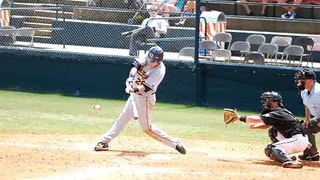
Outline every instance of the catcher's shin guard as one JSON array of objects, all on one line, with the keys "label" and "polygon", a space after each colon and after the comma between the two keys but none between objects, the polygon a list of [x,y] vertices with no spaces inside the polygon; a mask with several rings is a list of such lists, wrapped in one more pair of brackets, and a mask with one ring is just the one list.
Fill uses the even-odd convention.
[{"label": "catcher's shin guard", "polygon": [[279,162],[283,163],[288,161],[292,161],[292,159],[285,153],[279,149],[275,149],[275,146],[271,144],[269,144],[265,149],[265,154],[272,159]]}]

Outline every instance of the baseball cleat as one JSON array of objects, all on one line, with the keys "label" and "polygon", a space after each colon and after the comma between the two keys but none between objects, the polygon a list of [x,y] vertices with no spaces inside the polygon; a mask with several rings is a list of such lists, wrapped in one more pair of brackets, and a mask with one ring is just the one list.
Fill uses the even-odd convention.
[{"label": "baseball cleat", "polygon": [[175,149],[182,154],[186,154],[186,151],[183,145],[181,144],[177,144]]},{"label": "baseball cleat", "polygon": [[303,154],[298,156],[300,158],[298,159],[309,161],[319,161],[320,157],[318,152],[312,155],[307,155]]},{"label": "baseball cleat", "polygon": [[109,150],[108,144],[107,143],[99,142],[94,148],[95,151],[105,151]]},{"label": "baseball cleat", "polygon": [[297,161],[288,161],[286,162],[285,162],[281,165],[285,168],[302,168],[303,166],[303,164],[301,162]]}]

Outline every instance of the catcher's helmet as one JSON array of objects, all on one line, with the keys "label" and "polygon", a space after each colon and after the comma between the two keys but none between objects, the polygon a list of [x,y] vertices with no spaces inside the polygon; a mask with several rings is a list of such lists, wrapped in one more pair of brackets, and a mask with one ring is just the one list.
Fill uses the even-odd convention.
[{"label": "catcher's helmet", "polygon": [[262,105],[263,108],[266,109],[270,109],[271,103],[271,101],[276,102],[278,102],[279,106],[282,107],[283,107],[282,101],[283,102],[281,95],[277,92],[273,91],[269,92],[266,92],[262,93],[261,97],[260,98]]},{"label": "catcher's helmet", "polygon": [[146,58],[148,62],[159,62],[163,60],[164,52],[162,48],[158,46],[153,46],[155,47],[151,47]]},{"label": "catcher's helmet", "polygon": [[304,69],[303,70],[299,70],[295,75],[295,81],[296,85],[299,90],[304,90],[305,88],[305,81],[301,81],[304,80],[310,79],[312,80],[316,80],[316,75],[312,70]]}]

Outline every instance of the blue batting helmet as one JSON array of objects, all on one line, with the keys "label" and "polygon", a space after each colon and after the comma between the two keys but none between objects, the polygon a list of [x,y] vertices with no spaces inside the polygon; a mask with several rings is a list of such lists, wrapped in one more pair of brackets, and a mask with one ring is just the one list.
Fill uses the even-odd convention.
[{"label": "blue batting helmet", "polygon": [[163,60],[164,52],[162,48],[158,46],[153,46],[155,47],[151,47],[146,58],[148,62],[159,62]]}]

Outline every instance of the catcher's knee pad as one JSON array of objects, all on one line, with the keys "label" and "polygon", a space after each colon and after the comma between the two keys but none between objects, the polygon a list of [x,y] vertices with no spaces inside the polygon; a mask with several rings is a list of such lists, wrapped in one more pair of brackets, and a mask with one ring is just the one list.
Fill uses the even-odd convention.
[{"label": "catcher's knee pad", "polygon": [[266,156],[271,158],[272,150],[272,148],[276,147],[275,146],[271,144],[269,144],[265,147],[264,151]]},{"label": "catcher's knee pad", "polygon": [[272,143],[274,143],[278,142],[277,138],[275,137],[277,137],[277,133],[278,133],[277,129],[273,127],[272,127],[268,129],[268,134],[270,139]]}]

